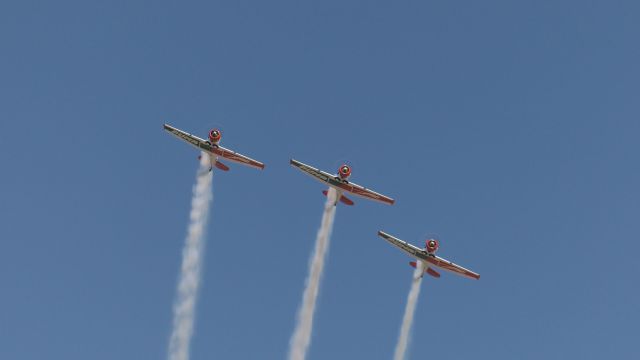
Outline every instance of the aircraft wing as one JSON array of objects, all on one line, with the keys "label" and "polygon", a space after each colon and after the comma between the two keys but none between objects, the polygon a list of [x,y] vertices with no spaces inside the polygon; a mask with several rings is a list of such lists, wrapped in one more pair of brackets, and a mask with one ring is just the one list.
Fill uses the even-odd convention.
[{"label": "aircraft wing", "polygon": [[395,200],[391,198],[359,185],[352,182],[344,183],[342,181],[339,187],[352,194],[358,196],[390,205],[394,204]]},{"label": "aircraft wing", "polygon": [[263,163],[253,159],[241,154],[225,148],[221,146],[218,146],[213,148],[212,152],[217,155],[223,158],[233,162],[245,165],[262,170],[265,166]]},{"label": "aircraft wing", "polygon": [[180,139],[201,150],[205,151],[209,153],[213,153],[213,147],[210,143],[205,140],[176,128],[173,127],[167,124],[164,124],[164,129],[168,132]]},{"label": "aircraft wing", "polygon": [[348,192],[354,195],[391,205],[396,201],[393,199],[351,182],[347,182],[340,179],[336,176],[310,166],[293,159],[291,159],[290,164],[296,167],[313,178],[337,189]]},{"label": "aircraft wing", "polygon": [[480,275],[474,272],[456,264],[440,257],[436,256],[427,255],[426,258],[422,258],[426,261],[437,267],[457,274],[469,278],[476,279],[476,280],[480,278]]},{"label": "aircraft wing", "polygon": [[382,231],[379,231],[378,234],[381,237],[391,244],[399,248],[412,257],[416,257],[421,258],[419,254],[423,252],[424,250],[417,247]]},{"label": "aircraft wing", "polygon": [[404,241],[394,237],[380,230],[377,234],[390,243],[398,247],[406,253],[439,268],[452,272],[465,277],[475,279],[479,279],[480,275],[474,272],[456,264],[440,257],[430,254],[424,250],[417,247]]},{"label": "aircraft wing", "polygon": [[332,185],[332,181],[335,182],[335,176],[323,171],[310,166],[293,159],[291,159],[290,164],[296,167],[306,174],[320,181],[329,185]]},{"label": "aircraft wing", "polygon": [[265,165],[258,161],[236,152],[218,145],[213,145],[209,142],[196,136],[183,131],[164,123],[164,129],[173,135],[199,149],[218,156],[233,162],[264,170]]}]

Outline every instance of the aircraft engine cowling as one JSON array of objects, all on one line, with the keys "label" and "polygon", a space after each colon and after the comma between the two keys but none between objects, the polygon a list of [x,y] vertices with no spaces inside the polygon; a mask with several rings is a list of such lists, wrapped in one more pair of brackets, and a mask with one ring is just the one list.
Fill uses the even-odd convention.
[{"label": "aircraft engine cowling", "polygon": [[341,179],[345,180],[349,178],[351,174],[351,169],[349,165],[343,164],[338,170],[338,175],[339,175]]},{"label": "aircraft engine cowling", "polygon": [[211,143],[216,144],[221,140],[221,131],[217,129],[214,129],[210,131],[208,136]]},{"label": "aircraft engine cowling", "polygon": [[439,245],[438,241],[435,239],[428,239],[426,242],[425,246],[425,250],[429,253],[431,254],[435,253],[438,249]]}]

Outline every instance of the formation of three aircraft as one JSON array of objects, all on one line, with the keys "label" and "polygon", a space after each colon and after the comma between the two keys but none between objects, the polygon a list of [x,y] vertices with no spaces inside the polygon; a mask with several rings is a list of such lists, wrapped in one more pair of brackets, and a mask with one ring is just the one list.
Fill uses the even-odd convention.
[{"label": "formation of three aircraft", "polygon": [[[351,168],[347,165],[341,165],[336,176],[295,160],[291,159],[290,164],[312,177],[335,189],[337,193],[335,205],[340,202],[346,205],[354,205],[353,201],[343,194],[347,193],[391,205],[395,203],[393,199],[356,184],[348,180],[351,175]],[[209,172],[215,167],[226,172],[230,168],[220,161],[220,158],[259,169],[264,169],[265,164],[223,147],[219,145],[222,135],[220,130],[214,129],[209,132],[207,140],[198,137],[164,123],[164,129],[182,140],[209,154],[210,164]],[[474,272],[435,255],[439,245],[437,239],[427,239],[424,250],[382,231],[378,231],[378,235],[393,245],[399,248],[412,257],[416,258],[422,265],[424,272],[439,279],[440,275],[433,267],[449,271],[468,278],[479,279],[480,275]],[[411,266],[416,267],[418,262],[410,262]],[[327,196],[328,190],[322,191]]]}]

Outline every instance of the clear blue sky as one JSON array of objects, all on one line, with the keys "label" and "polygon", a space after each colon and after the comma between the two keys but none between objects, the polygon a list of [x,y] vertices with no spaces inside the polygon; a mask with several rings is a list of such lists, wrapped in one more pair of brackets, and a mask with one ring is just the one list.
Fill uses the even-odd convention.
[{"label": "clear blue sky", "polygon": [[7,1],[0,3],[0,214],[0,359],[164,359],[171,325],[171,314],[197,161],[195,151],[162,131],[164,121],[203,136],[212,125],[223,124],[224,145],[267,163],[265,172],[237,166],[214,177],[214,196],[192,359],[285,359],[324,199],[321,185],[288,166],[291,157],[333,172],[344,158],[354,165],[352,180],[398,199],[393,207],[359,200],[353,208],[339,206],[317,314],[310,359],[391,359],[412,272],[406,256],[375,235],[381,229],[419,245],[425,233],[437,233],[442,241],[439,254],[483,275],[478,282],[446,274],[439,280],[425,277],[410,349],[411,358],[456,359],[637,359],[640,292],[638,287],[640,108],[640,5],[635,1],[219,1],[213,2],[63,1],[53,2]]}]

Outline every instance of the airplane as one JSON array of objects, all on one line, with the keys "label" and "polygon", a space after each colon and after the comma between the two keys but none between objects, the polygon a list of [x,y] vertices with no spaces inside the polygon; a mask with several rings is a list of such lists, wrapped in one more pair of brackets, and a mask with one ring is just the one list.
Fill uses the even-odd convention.
[{"label": "airplane", "polygon": [[230,167],[219,161],[219,158],[223,158],[230,161],[259,169],[264,169],[265,165],[258,161],[223,147],[219,145],[222,135],[221,131],[218,129],[212,129],[208,135],[208,140],[205,140],[164,123],[164,129],[173,135],[201,150],[209,154],[210,162],[211,162],[209,170],[210,172],[214,166],[223,171],[228,171]]},{"label": "airplane", "polygon": [[[380,230],[378,235],[393,245],[399,248],[409,255],[414,257],[421,262],[425,270],[421,276],[422,277],[425,272],[438,279],[441,275],[431,267],[435,267],[452,272],[465,277],[478,280],[481,276],[474,272],[435,255],[435,252],[438,250],[439,244],[436,239],[430,239],[426,240],[425,249],[421,249]],[[415,268],[417,265],[416,261],[408,263]]]},{"label": "airplane", "polygon": [[[310,166],[293,159],[291,159],[290,164],[296,167],[303,172],[332,187],[337,191],[337,197],[334,206],[336,206],[339,201],[346,205],[352,206],[355,203],[344,195],[345,192],[358,196],[387,204],[393,205],[395,200],[349,181],[348,180],[351,174],[351,169],[348,165],[344,164],[338,169],[338,175],[333,175]],[[327,197],[328,191],[324,189],[323,194]]]}]

